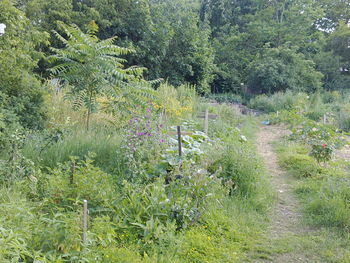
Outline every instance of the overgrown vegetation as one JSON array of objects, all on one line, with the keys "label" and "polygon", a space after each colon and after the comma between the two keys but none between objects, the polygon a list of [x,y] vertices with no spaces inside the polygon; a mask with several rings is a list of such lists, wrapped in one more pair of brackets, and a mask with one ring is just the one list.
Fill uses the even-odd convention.
[{"label": "overgrown vegetation", "polygon": [[[276,94],[272,97],[259,97],[252,100],[252,105],[266,105],[267,111],[275,112],[265,116],[269,118],[273,124],[288,124],[291,132],[282,142],[277,142],[275,149],[278,155],[279,165],[296,179],[295,191],[302,202],[304,215],[307,223],[333,233],[330,242],[337,242],[342,249],[348,246],[349,238],[347,231],[349,227],[349,184],[348,161],[337,155],[342,147],[348,144],[348,134],[343,130],[334,126],[339,124],[340,119],[335,118],[339,112],[340,106],[347,95],[340,95],[336,92],[330,93],[318,93],[307,96],[303,94],[295,94],[293,101],[290,93],[282,94]],[[348,248],[339,254],[322,252],[325,259],[330,262],[346,262],[350,260]],[[320,109],[327,108],[326,116],[321,118],[321,114],[314,120],[314,113]],[[285,103],[279,104],[272,111],[270,107],[274,100]],[[322,239],[329,239],[325,235]],[[300,100],[300,96],[305,98]]]},{"label": "overgrown vegetation", "polygon": [[[5,137],[9,150],[2,157],[0,175],[2,187],[0,192],[2,208],[1,217],[2,232],[0,238],[1,245],[1,260],[21,260],[26,262],[239,262],[247,258],[246,245],[252,250],[263,235],[256,229],[265,227],[268,205],[272,199],[267,180],[263,175],[260,161],[254,152],[254,120],[238,115],[235,109],[227,105],[218,105],[209,109],[218,118],[210,121],[209,136],[202,132],[203,127],[202,121],[196,117],[207,105],[198,99],[193,88],[186,86],[175,89],[168,84],[162,84],[155,96],[163,99],[147,102],[146,107],[140,107],[130,110],[130,116],[125,125],[113,125],[119,115],[113,116],[111,113],[96,112],[92,118],[89,132],[85,130],[85,119],[79,112],[64,111],[68,116],[60,117],[61,111],[51,111],[51,128],[41,131],[21,132]],[[87,243],[82,243],[82,202],[87,199],[89,205],[89,225]],[[182,157],[179,157],[175,125],[183,127],[182,146]],[[68,104],[66,100],[60,100],[64,95],[52,94],[62,105],[54,105],[59,109]],[[111,114],[110,122],[103,121],[103,114]],[[235,127],[241,125],[241,129]]]},{"label": "overgrown vegetation", "polygon": [[[257,118],[242,115],[241,111],[251,112],[244,104],[263,113],[264,124],[288,124],[292,133],[284,144],[277,146],[280,165],[300,181],[296,191],[301,197],[310,223],[333,230],[346,232],[350,226],[348,163],[335,159],[335,154],[346,142],[350,129],[349,58],[350,17],[348,4],[341,0],[301,1],[229,0],[86,0],[1,0],[0,24],[7,25],[0,38],[0,262],[249,262],[253,254],[263,258],[265,251],[259,247],[264,239],[270,206],[274,199],[273,189],[254,147]],[[89,213],[86,239],[82,237],[83,200],[88,201]],[[345,253],[340,258],[330,257],[335,262],[349,262],[349,255]],[[347,244],[348,237],[343,235],[341,244]],[[208,122],[203,121],[208,109]],[[178,125],[182,134],[178,138]]]}]

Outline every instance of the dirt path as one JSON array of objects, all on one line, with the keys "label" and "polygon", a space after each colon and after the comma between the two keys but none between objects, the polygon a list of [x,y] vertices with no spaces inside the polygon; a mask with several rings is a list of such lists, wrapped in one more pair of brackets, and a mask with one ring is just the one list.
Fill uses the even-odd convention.
[{"label": "dirt path", "polygon": [[[301,225],[300,220],[301,215],[299,211],[299,204],[295,197],[291,188],[290,179],[278,165],[277,161],[277,157],[273,150],[271,143],[280,140],[282,136],[287,134],[287,130],[280,127],[270,126],[264,126],[260,128],[257,139],[257,148],[259,153],[263,158],[266,166],[271,177],[272,184],[275,188],[277,193],[277,203],[272,212],[272,217],[269,240],[271,243],[284,242],[289,242],[284,237],[289,236],[293,236],[307,234],[308,230],[305,226]],[[275,255],[272,260],[266,260],[262,262],[288,263],[309,262],[303,252],[304,251],[291,251],[293,252],[279,254]],[[283,247],[288,247],[288,244],[279,244]]]}]

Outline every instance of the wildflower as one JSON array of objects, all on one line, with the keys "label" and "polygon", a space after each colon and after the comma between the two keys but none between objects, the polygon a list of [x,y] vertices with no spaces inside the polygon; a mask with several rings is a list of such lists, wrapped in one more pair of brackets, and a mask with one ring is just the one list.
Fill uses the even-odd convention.
[{"label": "wildflower", "polygon": [[325,144],[320,145],[323,147],[321,148],[324,148],[328,145]]}]

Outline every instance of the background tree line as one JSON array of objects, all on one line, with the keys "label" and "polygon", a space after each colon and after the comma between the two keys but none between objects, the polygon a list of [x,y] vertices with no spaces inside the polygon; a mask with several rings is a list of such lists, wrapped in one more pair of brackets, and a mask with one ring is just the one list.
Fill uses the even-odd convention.
[{"label": "background tree line", "polygon": [[290,89],[311,92],[320,88],[331,89],[345,89],[349,87],[350,48],[350,4],[343,0],[149,0],[1,0],[0,5],[0,22],[7,24],[7,34],[0,38],[1,61],[0,68],[0,96],[4,111],[10,112],[25,125],[29,127],[39,127],[45,117],[41,105],[43,98],[42,84],[44,79],[50,77],[48,69],[52,66],[47,59],[52,53],[52,48],[61,48],[63,44],[54,37],[53,31],[63,32],[59,23],[74,24],[87,32],[90,21],[95,21],[99,28],[97,38],[105,39],[117,36],[117,45],[135,50],[125,56],[128,66],[135,65],[147,68],[144,74],[145,79],[150,80],[162,78],[174,85],[189,83],[196,86],[198,93],[205,94],[211,92],[219,93],[223,92],[242,93],[242,83],[245,91],[252,94],[269,93]]}]

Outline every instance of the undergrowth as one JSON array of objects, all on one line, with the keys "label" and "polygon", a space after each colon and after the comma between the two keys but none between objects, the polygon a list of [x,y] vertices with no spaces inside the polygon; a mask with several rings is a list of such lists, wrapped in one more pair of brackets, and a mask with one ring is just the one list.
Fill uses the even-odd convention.
[{"label": "undergrowth", "polygon": [[[318,163],[308,155],[308,149],[300,143],[285,140],[275,145],[275,149],[278,155],[280,165],[292,176],[297,179],[295,186],[295,191],[301,201],[305,222],[307,224],[318,228],[320,230],[314,235],[320,240],[316,243],[310,239],[305,237],[303,242],[309,242],[314,244],[313,246],[319,250],[313,253],[320,253],[326,262],[350,262],[350,253],[349,249],[350,241],[349,231],[350,227],[350,209],[349,205],[350,199],[349,191],[350,181],[350,177],[348,171],[348,163],[340,160],[330,162],[322,165]],[[330,248],[322,243],[337,244],[336,247]]]},{"label": "undergrowth", "polygon": [[[173,137],[171,123],[159,125],[152,109],[147,109],[146,115],[134,117],[125,130],[92,129],[88,132],[79,130],[75,125],[30,134],[19,138],[21,147],[16,148],[15,163],[25,172],[0,185],[0,262],[113,262],[240,262],[248,260],[248,254],[256,250],[264,235],[268,219],[267,212],[273,199],[271,188],[254,146],[256,123],[253,119],[238,116],[230,106],[222,105],[210,109],[210,113],[218,115],[216,120],[210,120],[209,137],[197,130],[202,124],[195,119],[179,120],[187,130],[193,133],[182,137],[184,155],[180,160],[177,156],[177,146]],[[86,199],[89,205],[89,221],[86,244],[82,243],[82,202]],[[3,166],[0,173],[5,179],[10,172]],[[31,161],[31,170],[22,162],[17,164],[22,159]]]}]

